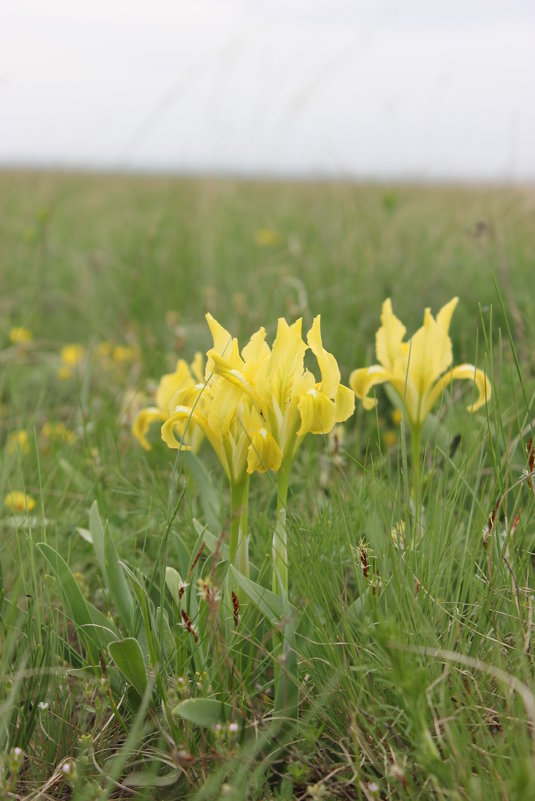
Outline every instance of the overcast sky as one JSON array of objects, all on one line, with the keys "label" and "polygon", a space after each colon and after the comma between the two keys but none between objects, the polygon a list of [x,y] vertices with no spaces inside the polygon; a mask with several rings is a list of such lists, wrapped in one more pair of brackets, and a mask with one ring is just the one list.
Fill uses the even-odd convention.
[{"label": "overcast sky", "polygon": [[534,180],[535,172],[535,0],[274,0],[0,0],[0,163],[12,163],[184,171],[311,174],[354,177],[487,180]]}]

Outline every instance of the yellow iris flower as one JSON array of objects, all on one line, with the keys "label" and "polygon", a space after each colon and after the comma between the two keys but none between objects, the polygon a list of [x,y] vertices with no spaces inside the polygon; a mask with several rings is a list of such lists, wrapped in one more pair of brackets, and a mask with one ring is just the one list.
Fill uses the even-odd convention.
[{"label": "yellow iris flower", "polygon": [[490,398],[491,392],[490,382],[483,371],[470,364],[451,367],[453,357],[451,340],[448,333],[452,315],[459,300],[455,296],[433,317],[428,307],[425,311],[423,324],[407,342],[403,341],[407,329],[393,313],[390,299],[384,300],[381,317],[382,325],[376,333],[376,353],[379,364],[353,371],[350,377],[350,384],[356,396],[362,400],[365,409],[374,408],[376,400],[368,396],[373,387],[386,382],[390,383],[402,402],[411,428],[420,428],[432,408],[452,379],[474,380],[478,390],[478,399],[468,407],[466,411],[473,412],[480,408]]},{"label": "yellow iris flower", "polygon": [[[161,422],[165,421],[173,412],[178,403],[189,403],[191,399],[196,399],[204,386],[203,369],[203,356],[197,352],[190,366],[183,359],[179,359],[176,366],[175,372],[164,375],[161,379],[156,394],[156,406],[148,407],[139,411],[134,421],[132,428],[133,433],[145,450],[151,450],[151,446],[147,438],[147,434],[152,423],[156,421]],[[193,427],[188,430],[186,439],[189,447],[194,451],[198,450],[202,440],[202,430]],[[180,435],[184,436],[184,426]]]},{"label": "yellow iris flower", "polygon": [[[350,390],[340,384],[340,374],[335,357],[323,348],[320,327],[320,317],[316,316],[307,336],[308,347],[302,338],[302,319],[290,325],[283,318],[279,319],[276,337],[271,350],[265,341],[265,332],[262,327],[251,339],[249,344],[240,355],[236,341],[224,351],[217,345],[206,354],[213,364],[213,371],[219,375],[243,397],[247,398],[259,415],[262,425],[252,436],[248,457],[248,473],[270,469],[278,470],[282,463],[290,464],[300,444],[307,433],[329,433],[336,424],[347,419],[354,411],[354,396]],[[309,347],[319,364],[321,380],[317,382],[313,373],[304,367],[304,355]],[[212,327],[216,321],[208,320]]]},{"label": "yellow iris flower", "polygon": [[231,484],[238,484],[244,481],[250,460],[260,458],[267,469],[277,469],[280,464],[281,455],[277,445],[268,431],[258,411],[239,385],[224,380],[215,373],[215,359],[223,358],[222,354],[227,354],[233,363],[238,363],[252,376],[270,350],[264,341],[265,331],[261,329],[253,335],[240,356],[238,342],[208,313],[207,318],[215,346],[209,351],[204,382],[198,395],[191,398],[189,404],[183,397],[162,425],[162,438],[169,448],[188,449],[188,445],[182,442],[183,431],[190,426],[203,432],[222,465]]}]

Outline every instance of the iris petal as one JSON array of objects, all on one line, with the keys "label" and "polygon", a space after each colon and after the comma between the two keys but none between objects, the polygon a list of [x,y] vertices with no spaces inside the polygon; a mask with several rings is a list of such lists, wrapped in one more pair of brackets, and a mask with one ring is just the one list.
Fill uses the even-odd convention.
[{"label": "iris petal", "polygon": [[361,368],[353,371],[350,376],[349,383],[355,394],[358,398],[362,400],[363,406],[366,410],[370,410],[376,406],[376,399],[368,397],[370,390],[375,386],[390,381],[392,381],[393,377],[390,372],[380,365],[374,365],[368,368]]},{"label": "iris petal", "polygon": [[252,434],[250,445],[248,449],[247,468],[247,473],[252,473],[256,471],[262,473],[268,470],[278,471],[282,461],[282,453],[273,436],[268,432],[266,428],[262,428]]},{"label": "iris petal", "polygon": [[325,393],[329,398],[334,398],[340,383],[340,373],[336,359],[332,354],[323,348],[320,325],[320,314],[314,318],[313,324],[307,335],[307,341],[309,346],[317,360],[321,375],[321,391]]},{"label": "iris petal", "polygon": [[434,404],[441,395],[446,387],[454,380],[470,380],[474,382],[478,390],[478,397],[476,401],[467,407],[468,412],[473,413],[483,406],[489,400],[491,393],[491,384],[485,373],[480,369],[470,364],[462,364],[453,368],[437,382],[432,391],[429,395],[426,403],[425,414],[428,414]]},{"label": "iris petal", "polygon": [[317,389],[311,389],[299,397],[298,406],[301,419],[301,426],[297,433],[297,437],[303,437],[306,433],[319,434],[329,433],[336,423],[336,404],[326,395]]},{"label": "iris petal", "polygon": [[355,393],[349,388],[340,384],[335,397],[335,408],[336,422],[340,423],[346,420],[354,413],[355,405]]},{"label": "iris petal", "polygon": [[137,414],[132,427],[132,432],[136,438],[145,450],[150,451],[152,448],[146,436],[149,430],[151,424],[155,421],[160,421],[165,420],[165,415],[157,407],[149,407],[144,409],[143,409]]},{"label": "iris petal", "polygon": [[404,343],[402,341],[407,329],[395,315],[394,315],[390,298],[384,301],[382,308],[381,319],[382,325],[376,333],[376,354],[379,361],[386,369],[392,370],[399,358]]}]

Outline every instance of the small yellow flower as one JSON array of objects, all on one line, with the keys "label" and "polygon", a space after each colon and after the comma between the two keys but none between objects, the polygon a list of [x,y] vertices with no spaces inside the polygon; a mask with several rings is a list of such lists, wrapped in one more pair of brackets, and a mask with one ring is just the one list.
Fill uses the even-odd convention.
[{"label": "small yellow flower", "polygon": [[385,446],[390,448],[395,446],[398,441],[398,436],[396,432],[391,430],[386,430],[382,436],[382,440]]},{"label": "small yellow flower", "polygon": [[58,376],[62,379],[67,379],[72,376],[76,368],[78,368],[86,355],[86,350],[81,344],[70,344],[63,347],[60,353],[61,365],[58,371]]},{"label": "small yellow flower", "polygon": [[12,327],[9,332],[9,339],[11,343],[17,345],[26,344],[32,340],[32,333],[29,329],[22,327]]},{"label": "small yellow flower", "polygon": [[136,357],[136,352],[134,348],[130,346],[118,345],[113,348],[112,357],[114,362],[120,364],[131,363],[135,361]]},{"label": "small yellow flower", "polygon": [[85,356],[85,349],[82,345],[76,344],[70,344],[63,347],[60,354],[62,363],[67,366],[75,367],[80,363]]},{"label": "small yellow flower", "polygon": [[398,410],[397,408],[392,411],[391,416],[392,422],[396,425],[400,425],[402,421],[403,417],[403,413],[399,408]]},{"label": "small yellow flower", "polygon": [[276,230],[268,228],[260,228],[255,231],[254,238],[255,244],[261,247],[273,247],[281,243],[281,239],[280,235]]},{"label": "small yellow flower", "polygon": [[381,317],[382,325],[376,333],[376,353],[379,363],[370,367],[354,370],[350,377],[350,384],[356,396],[362,400],[365,409],[372,409],[377,401],[368,395],[374,386],[388,381],[404,405],[409,425],[414,429],[419,428],[446,387],[455,379],[472,380],[478,388],[478,398],[466,411],[473,412],[480,408],[490,398],[491,390],[490,382],[483,371],[470,364],[464,364],[454,367],[450,366],[453,360],[452,345],[448,332],[452,315],[459,299],[455,297],[441,308],[434,319],[428,307],[425,311],[423,324],[407,342],[403,341],[407,329],[393,313],[390,299],[384,300]]},{"label": "small yellow flower", "polygon": [[18,430],[9,434],[7,442],[7,452],[12,455],[18,451],[22,454],[28,454],[30,450],[29,440],[27,432],[23,430]]},{"label": "small yellow flower", "polygon": [[67,444],[72,444],[75,440],[75,434],[61,422],[55,423],[46,422],[43,426],[41,432],[42,437],[46,440],[60,442]]},{"label": "small yellow flower", "polygon": [[20,491],[12,491],[5,496],[4,503],[9,510],[14,513],[31,512],[35,506],[35,500],[30,496]]}]

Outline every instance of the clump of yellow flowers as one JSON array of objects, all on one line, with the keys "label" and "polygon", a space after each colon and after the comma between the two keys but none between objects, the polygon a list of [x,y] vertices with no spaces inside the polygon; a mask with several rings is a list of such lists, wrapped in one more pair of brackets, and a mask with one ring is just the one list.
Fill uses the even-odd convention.
[{"label": "clump of yellow flowers", "polygon": [[[369,394],[376,385],[389,382],[399,398],[412,440],[413,502],[420,508],[420,454],[422,426],[430,411],[453,379],[473,380],[479,395],[467,410],[475,412],[491,397],[490,383],[483,371],[470,364],[451,367],[453,358],[449,327],[458,299],[454,298],[441,308],[435,317],[426,308],[423,325],[406,341],[406,328],[393,312],[390,298],[383,303],[380,327],[376,335],[377,364],[352,371],[349,389],[343,385],[337,361],[323,346],[319,314],[303,339],[302,318],[291,324],[280,317],[274,342],[269,346],[263,326],[254,333],[244,347],[208,313],[206,317],[213,341],[204,361],[199,352],[191,365],[179,359],[175,372],[162,377],[156,396],[156,405],[142,410],[134,421],[133,432],[144,448],[151,449],[146,435],[152,422],[160,421],[162,439],[170,449],[197,450],[204,437],[217,456],[229,481],[231,502],[230,560],[244,575],[248,575],[247,514],[250,474],[271,471],[277,474],[277,519],[273,541],[273,591],[287,596],[288,576],[285,516],[290,472],[296,453],[307,434],[327,434],[353,414],[356,396],[368,410],[377,403]],[[307,350],[315,359],[320,375],[315,375],[304,363]]]},{"label": "clump of yellow flowers", "polygon": [[32,341],[33,336],[31,330],[21,326],[14,326],[9,331],[9,339],[12,345],[26,345]]},{"label": "clump of yellow flowers", "polygon": [[[208,352],[203,381],[199,379],[198,359],[195,371],[180,361],[176,373],[163,378],[158,391],[156,406],[140,411],[132,429],[140,442],[147,448],[146,432],[152,420],[163,420],[162,438],[169,447],[184,450],[192,448],[196,431],[203,433],[221,463],[230,484],[231,506],[230,559],[242,573],[248,575],[247,520],[247,505],[250,474],[270,470],[277,472],[278,514],[273,546],[273,584],[275,591],[287,594],[288,578],[285,517],[290,470],[297,451],[307,433],[328,434],[336,424],[348,419],[354,411],[354,393],[342,384],[336,358],[323,347],[319,316],[314,319],[305,341],[302,337],[302,319],[290,324],[279,318],[275,339],[271,347],[266,341],[266,330],[261,327],[241,350],[237,340],[208,313],[206,317],[214,345]],[[303,365],[307,349],[313,353],[319,368],[319,378]]]}]

